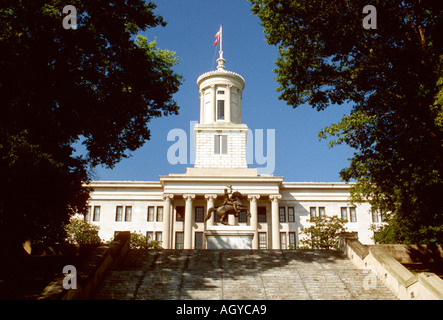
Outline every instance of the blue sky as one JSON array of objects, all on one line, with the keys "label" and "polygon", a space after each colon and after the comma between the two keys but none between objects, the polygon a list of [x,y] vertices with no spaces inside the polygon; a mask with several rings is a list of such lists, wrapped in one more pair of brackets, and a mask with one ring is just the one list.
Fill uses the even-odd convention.
[{"label": "blue sky", "polygon": [[[167,140],[168,131],[178,128],[184,130],[188,136],[188,163],[190,158],[190,121],[198,121],[200,104],[196,80],[201,74],[215,69],[218,55],[218,47],[213,46],[214,35],[223,24],[223,50],[226,61],[226,69],[241,74],[246,82],[242,102],[242,120],[254,133],[256,129],[275,129],[275,168],[273,175],[284,176],[284,181],[318,181],[329,182],[340,181],[339,171],[348,165],[348,158],[352,157],[353,151],[347,146],[340,146],[329,149],[326,141],[319,141],[317,135],[321,129],[340,120],[344,114],[350,111],[350,105],[331,106],[325,111],[318,112],[307,105],[294,109],[278,98],[274,69],[277,56],[277,47],[267,45],[259,19],[251,13],[250,4],[245,0],[156,0],[157,7],[156,13],[164,17],[169,25],[151,29],[143,33],[150,41],[157,37],[157,47],[174,51],[181,60],[175,70],[184,77],[184,83],[174,97],[180,107],[179,115],[154,119],[150,121],[151,138],[143,147],[131,153],[132,157],[123,160],[112,169],[95,167],[95,180],[124,180],[155,181],[161,175],[172,173],[185,173],[187,167],[193,167],[192,163],[171,165],[167,158],[168,149],[175,143]],[[261,167],[265,166],[254,163],[248,167]]]}]

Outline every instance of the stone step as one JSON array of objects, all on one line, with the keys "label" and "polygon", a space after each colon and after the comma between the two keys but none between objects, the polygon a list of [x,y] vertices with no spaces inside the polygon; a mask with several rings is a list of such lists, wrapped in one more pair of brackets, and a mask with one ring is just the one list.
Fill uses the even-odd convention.
[{"label": "stone step", "polygon": [[345,257],[333,250],[265,250],[261,251],[245,250],[131,250],[118,268],[109,272],[96,292],[94,299],[158,299],[162,300],[185,299],[258,299],[262,300],[275,299],[397,299],[371,271],[358,269]]}]

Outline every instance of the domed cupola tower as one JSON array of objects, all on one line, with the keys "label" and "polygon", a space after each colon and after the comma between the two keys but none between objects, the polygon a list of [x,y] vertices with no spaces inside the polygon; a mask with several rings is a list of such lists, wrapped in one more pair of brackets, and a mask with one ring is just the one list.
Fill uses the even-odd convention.
[{"label": "domed cupola tower", "polygon": [[201,75],[197,80],[197,84],[200,94],[200,122],[194,126],[196,156],[195,163],[195,168],[247,168],[246,157],[246,141],[248,128],[246,124],[241,124],[241,106],[242,92],[245,86],[245,82],[242,76],[234,72],[225,70],[225,60],[223,57],[223,53],[220,49],[220,55],[217,61],[217,70],[208,72]]}]

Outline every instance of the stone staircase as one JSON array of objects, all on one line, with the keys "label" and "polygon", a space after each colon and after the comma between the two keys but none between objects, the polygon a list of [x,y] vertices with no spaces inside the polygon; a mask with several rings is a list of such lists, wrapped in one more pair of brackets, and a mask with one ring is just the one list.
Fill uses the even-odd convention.
[{"label": "stone staircase", "polygon": [[95,293],[94,299],[134,299],[138,300],[151,299],[169,300],[196,299],[234,300],[257,299],[263,300],[304,299],[396,299],[395,295],[370,271],[357,269],[348,258],[335,251],[317,250],[160,250],[131,250],[120,266],[108,273]]}]

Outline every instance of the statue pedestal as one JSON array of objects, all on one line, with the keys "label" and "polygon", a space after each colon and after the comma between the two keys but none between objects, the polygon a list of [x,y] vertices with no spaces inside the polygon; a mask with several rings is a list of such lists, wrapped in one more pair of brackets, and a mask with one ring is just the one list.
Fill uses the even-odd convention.
[{"label": "statue pedestal", "polygon": [[223,226],[208,226],[205,234],[207,241],[207,249],[252,249],[252,240],[254,235],[254,231],[252,227],[248,226]]}]

